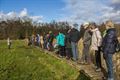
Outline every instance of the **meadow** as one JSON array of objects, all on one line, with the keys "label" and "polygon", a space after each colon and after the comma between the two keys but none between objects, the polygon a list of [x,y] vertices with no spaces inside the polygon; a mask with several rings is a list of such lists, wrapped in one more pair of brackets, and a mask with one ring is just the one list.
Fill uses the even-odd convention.
[{"label": "meadow", "polygon": [[71,66],[67,64],[67,63],[62,60],[59,60],[54,57],[50,55],[45,53],[38,48],[25,46],[25,45],[24,41],[23,41],[15,40],[17,41],[12,41],[12,48],[10,50],[7,48],[7,44],[6,41],[0,41],[0,80],[79,80],[83,80],[86,78],[82,76],[82,74],[80,75],[79,71]]}]

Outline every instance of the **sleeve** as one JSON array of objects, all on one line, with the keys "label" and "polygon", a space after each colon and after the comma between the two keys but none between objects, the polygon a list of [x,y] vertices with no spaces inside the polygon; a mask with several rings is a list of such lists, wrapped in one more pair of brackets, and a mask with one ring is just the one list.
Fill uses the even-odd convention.
[{"label": "sleeve", "polygon": [[91,39],[91,35],[89,31],[87,32],[85,32],[84,37],[84,42],[86,42],[90,40]]},{"label": "sleeve", "polygon": [[97,45],[100,46],[101,46],[102,42],[102,38],[101,33],[100,31],[96,31],[97,39]]},{"label": "sleeve", "polygon": [[102,46],[104,48],[109,49],[110,46],[113,45],[113,42],[115,38],[116,34],[117,33],[113,31],[109,31],[105,36],[103,39]]},{"label": "sleeve", "polygon": [[107,35],[106,33],[106,42],[110,44],[111,43],[112,43],[115,37],[116,33],[114,31],[110,31]]}]

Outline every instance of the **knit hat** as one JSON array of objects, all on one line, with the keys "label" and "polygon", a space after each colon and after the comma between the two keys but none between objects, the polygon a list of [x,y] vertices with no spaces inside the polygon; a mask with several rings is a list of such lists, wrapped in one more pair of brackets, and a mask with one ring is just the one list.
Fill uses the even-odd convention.
[{"label": "knit hat", "polygon": [[84,28],[88,28],[90,24],[89,22],[86,22],[83,24]]},{"label": "knit hat", "polygon": [[78,29],[78,25],[79,26],[76,22],[75,25],[74,23],[72,27],[76,29]]}]

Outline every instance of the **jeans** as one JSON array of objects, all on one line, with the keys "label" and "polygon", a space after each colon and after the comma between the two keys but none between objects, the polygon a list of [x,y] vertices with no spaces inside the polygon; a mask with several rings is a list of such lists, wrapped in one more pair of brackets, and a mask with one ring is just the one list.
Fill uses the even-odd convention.
[{"label": "jeans", "polygon": [[113,67],[113,63],[112,58],[113,54],[105,53],[104,56],[105,61],[107,66],[108,74],[108,80],[114,80],[114,76]]},{"label": "jeans", "polygon": [[78,60],[78,47],[77,46],[78,44],[74,42],[71,42],[72,50],[73,58],[75,61]]},{"label": "jeans", "polygon": [[82,56],[81,60],[87,62],[91,61],[90,60],[90,58],[89,51],[90,45],[84,44],[84,46]]}]

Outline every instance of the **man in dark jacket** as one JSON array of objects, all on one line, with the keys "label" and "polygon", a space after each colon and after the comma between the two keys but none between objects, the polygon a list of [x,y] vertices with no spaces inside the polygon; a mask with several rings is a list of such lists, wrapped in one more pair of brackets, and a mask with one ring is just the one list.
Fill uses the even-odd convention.
[{"label": "man in dark jacket", "polygon": [[112,57],[116,50],[116,44],[117,34],[116,29],[115,29],[113,24],[112,21],[107,21],[106,23],[106,27],[107,31],[106,29],[106,34],[103,39],[102,48],[104,58],[106,62],[107,67],[108,71],[107,69],[108,73],[108,79],[106,80],[114,80],[113,66]]},{"label": "man in dark jacket", "polygon": [[80,32],[77,30],[78,24],[74,24],[73,27],[70,32],[70,39],[72,48],[73,60],[76,61],[78,60],[78,42],[80,38]]},{"label": "man in dark jacket", "polygon": [[72,51],[71,46],[70,35],[69,34],[70,30],[68,30],[68,31],[65,38],[65,47],[66,55],[67,59],[73,58],[72,57]]}]

